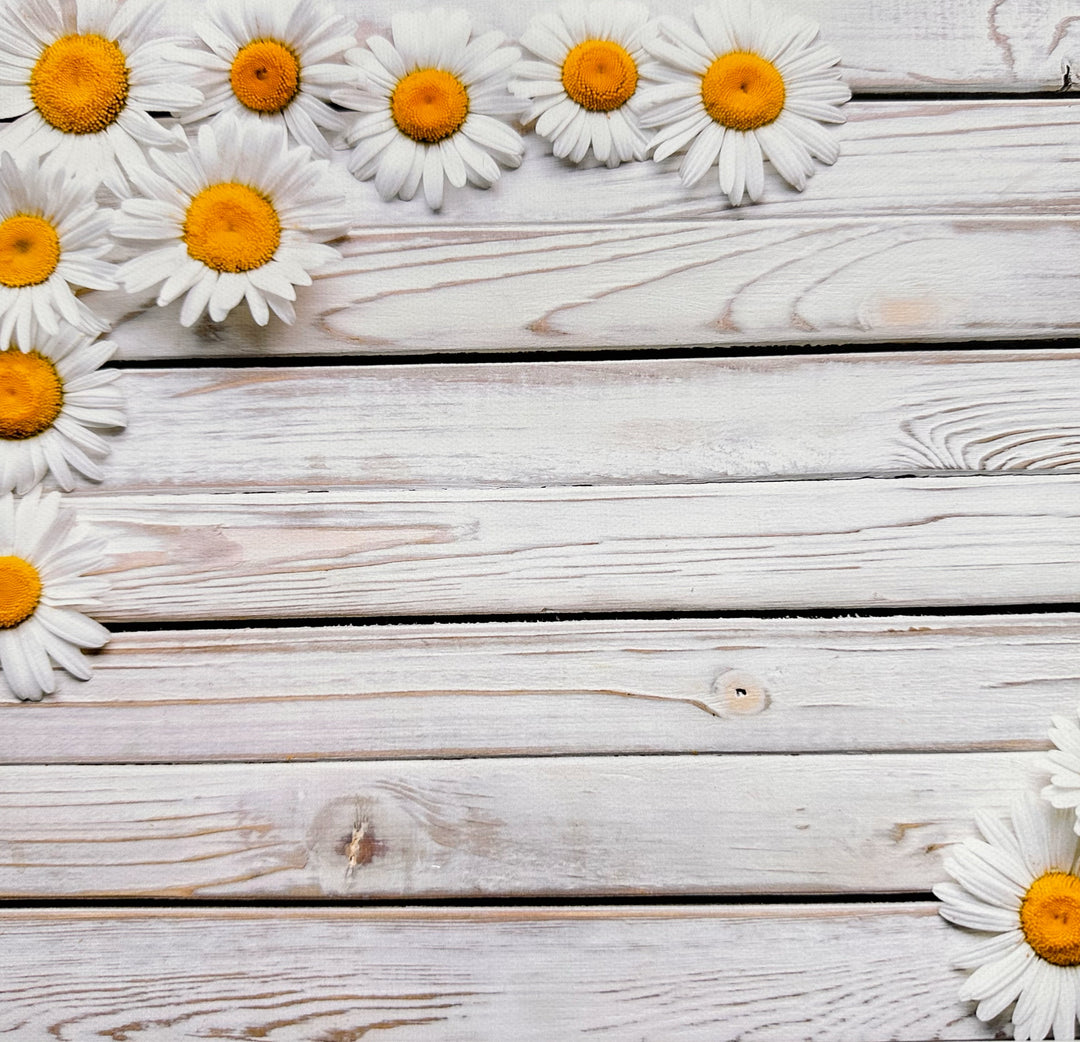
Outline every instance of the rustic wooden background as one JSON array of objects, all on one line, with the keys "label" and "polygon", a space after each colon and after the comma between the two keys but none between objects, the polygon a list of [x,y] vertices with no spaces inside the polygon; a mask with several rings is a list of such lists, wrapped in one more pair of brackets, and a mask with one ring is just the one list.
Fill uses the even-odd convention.
[{"label": "rustic wooden background", "polygon": [[[340,264],[300,298],[297,326],[259,329],[241,315],[181,331],[175,308],[113,293],[93,302],[114,321],[131,425],[114,439],[107,480],[70,498],[108,543],[113,592],[102,617],[115,631],[88,684],[69,680],[39,705],[0,700],[0,1036],[20,1039],[478,1042],[990,1039],[1009,1026],[975,1021],[948,961],[969,939],[939,919],[930,895],[948,846],[971,834],[974,808],[1000,809],[1038,779],[1050,713],[1072,711],[1080,697],[1080,348],[1080,100],[1059,91],[1080,44],[1080,8],[1063,0],[792,0],[842,53],[853,92],[839,160],[798,195],[771,175],[765,202],[732,212],[709,182],[685,192],[671,164],[571,170],[531,137],[525,165],[488,192],[456,192],[437,216],[419,202],[386,204],[341,171],[356,218]],[[543,3],[472,0],[473,15],[516,35]],[[359,35],[384,30],[395,2],[369,0]],[[687,16],[694,0],[670,0],[663,10]]]}]

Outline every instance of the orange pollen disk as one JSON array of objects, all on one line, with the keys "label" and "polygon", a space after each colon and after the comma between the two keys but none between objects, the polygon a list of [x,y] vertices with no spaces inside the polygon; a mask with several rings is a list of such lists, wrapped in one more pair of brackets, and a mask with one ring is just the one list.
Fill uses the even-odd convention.
[{"label": "orange pollen disk", "polygon": [[183,237],[189,256],[219,272],[241,273],[261,267],[272,259],[280,243],[281,229],[279,217],[272,203],[255,189],[236,182],[223,182],[209,186],[194,196],[189,205],[183,226]]},{"label": "orange pollen disk", "polygon": [[34,437],[49,429],[61,412],[64,400],[62,383],[52,362],[38,352],[25,352],[12,348],[0,353],[0,439],[21,440]]},{"label": "orange pollen disk", "polygon": [[129,72],[124,54],[116,43],[95,34],[72,35],[59,38],[43,49],[31,72],[29,85],[31,97],[42,118],[57,130],[75,134],[99,133],[115,122],[125,107],[129,91]]},{"label": "orange pollen disk", "polygon": [[16,214],[0,222],[0,284],[13,288],[19,288],[43,283],[53,274],[60,260],[61,251],[59,237],[51,223],[42,217],[26,214]]},{"label": "orange pollen disk", "polygon": [[754,130],[774,122],[783,110],[786,94],[783,77],[772,63],[751,52],[736,51],[725,54],[715,59],[702,77],[701,96],[705,110],[714,121],[728,128],[741,131]]},{"label": "orange pollen disk", "polygon": [[274,39],[260,39],[248,43],[239,50],[230,70],[230,81],[235,96],[246,108],[263,113],[277,113],[286,108],[299,92],[301,66],[298,57],[290,47]]},{"label": "orange pollen disk", "polygon": [[40,601],[42,592],[42,584],[38,572],[30,563],[19,557],[13,556],[1,556],[0,561],[0,630],[14,628],[32,616]]},{"label": "orange pollen disk", "polygon": [[1020,909],[1020,925],[1028,944],[1043,959],[1057,966],[1080,966],[1080,877],[1060,871],[1046,873],[1033,882],[1024,896]]},{"label": "orange pollen disk", "polygon": [[561,75],[563,86],[569,98],[587,110],[607,112],[619,108],[633,96],[637,87],[638,77],[637,67],[631,55],[620,45],[611,41],[590,39],[575,46],[568,54],[562,66]]},{"label": "orange pollen disk", "polygon": [[465,85],[451,73],[437,68],[426,68],[409,73],[398,82],[389,100],[392,119],[401,133],[417,142],[433,144],[452,136],[462,127],[469,113],[469,96]]}]

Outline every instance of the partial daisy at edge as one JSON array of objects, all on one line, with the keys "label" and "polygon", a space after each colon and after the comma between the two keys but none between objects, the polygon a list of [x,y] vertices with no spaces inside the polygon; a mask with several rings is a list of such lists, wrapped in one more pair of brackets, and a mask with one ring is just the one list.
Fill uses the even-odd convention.
[{"label": "partial daisy at edge", "polygon": [[646,158],[648,137],[640,122],[644,86],[653,79],[656,64],[643,46],[650,19],[648,7],[630,0],[595,0],[589,3],[571,3],[533,17],[519,43],[534,55],[536,60],[524,60],[514,68],[509,90],[531,104],[522,122],[535,125],[535,133],[551,142],[554,156],[580,164],[591,151],[598,162],[611,166]]},{"label": "partial daisy at edge", "polygon": [[720,189],[736,207],[747,197],[757,203],[765,192],[765,160],[796,190],[802,191],[815,170],[815,160],[831,165],[839,157],[839,146],[822,124],[845,122],[839,107],[851,98],[838,67],[840,56],[818,40],[818,25],[805,17],[785,13],[757,0],[727,0],[722,4],[694,8],[694,26],[675,19],[661,18],[645,45],[658,61],[660,84],[647,90],[643,99],[642,125],[656,129],[649,146],[657,163],[683,151],[678,173],[686,186],[696,185],[715,167]]},{"label": "partial daisy at edge", "polygon": [[212,0],[194,26],[200,46],[178,46],[169,51],[204,97],[201,103],[180,113],[181,123],[228,118],[281,124],[293,142],[308,146],[317,157],[331,154],[326,134],[339,135],[346,125],[346,117],[327,103],[332,91],[352,85],[356,71],[344,61],[345,51],[357,45],[355,34],[341,17],[315,2],[270,3],[260,0]]},{"label": "partial daisy at edge", "polygon": [[53,663],[82,681],[91,678],[90,665],[81,650],[101,648],[109,638],[108,630],[83,613],[99,606],[108,584],[102,577],[85,574],[101,567],[104,551],[103,540],[83,538],[75,528],[75,514],[61,507],[61,494],[55,491],[42,496],[38,488],[26,496],[0,495],[0,679],[14,695],[23,700],[37,700],[56,689]]},{"label": "partial daisy at edge", "polygon": [[970,839],[952,848],[944,867],[955,882],[939,884],[932,891],[942,902],[939,911],[946,920],[984,935],[952,962],[956,968],[974,971],[959,988],[959,999],[977,1003],[974,1013],[981,1021],[996,1021],[1015,1003],[1011,1016],[1015,1040],[1043,1040],[1052,1032],[1055,1040],[1074,1039],[1080,1007],[1080,844],[1072,828],[1072,813],[1056,809],[1030,794],[1014,803],[1009,824],[986,812],[974,817],[983,840]]},{"label": "partial daisy at edge", "polygon": [[271,311],[288,324],[295,320],[296,287],[310,286],[313,274],[341,257],[338,250],[327,242],[345,235],[351,225],[343,197],[334,185],[328,160],[315,160],[307,146],[290,147],[282,125],[228,121],[200,127],[196,143],[186,153],[151,152],[151,166],[134,176],[138,197],[123,200],[113,227],[115,237],[137,244],[142,251],[120,266],[118,276],[128,294],[138,294],[160,284],[156,303],[163,307],[183,296],[179,323],[190,326],[206,311],[212,321],[221,322],[232,309],[245,300],[256,323],[266,325]]},{"label": "partial daisy at edge", "polygon": [[116,347],[108,341],[95,341],[65,325],[56,336],[41,338],[30,352],[11,348],[0,352],[0,493],[25,494],[49,476],[59,488],[69,492],[75,485],[74,471],[95,482],[104,477],[100,463],[110,449],[101,431],[121,429],[125,424],[123,398],[117,384],[117,371],[100,369],[112,356]]},{"label": "partial daisy at edge", "polygon": [[1050,783],[1042,789],[1042,796],[1057,808],[1068,809],[1073,812],[1073,829],[1080,834],[1080,725],[1078,721],[1079,708],[1073,718],[1054,714],[1048,736],[1055,747],[1047,754],[1047,767],[1051,774]]},{"label": "partial daisy at edge", "polygon": [[158,122],[149,113],[172,112],[198,104],[202,96],[195,87],[178,82],[177,68],[167,59],[172,40],[160,30],[163,3],[144,0],[9,0],[0,9],[0,118],[15,121],[0,130],[0,149],[35,156],[51,154],[68,170],[92,171],[118,197],[127,193],[129,172],[145,163],[144,148],[184,148],[182,131]]},{"label": "partial daisy at edge", "polygon": [[511,124],[521,113],[524,104],[508,91],[510,69],[520,58],[520,49],[507,45],[502,31],[475,32],[468,13],[438,8],[427,11],[396,12],[391,19],[392,40],[372,35],[363,47],[346,52],[346,60],[358,70],[358,84],[332,93],[332,101],[354,113],[343,138],[353,148],[347,159],[348,168],[359,180],[373,179],[381,199],[412,199],[421,188],[428,206],[435,211],[443,206],[445,185],[490,188],[501,176],[500,166],[513,169],[520,165],[525,150],[520,134]]},{"label": "partial daisy at edge", "polygon": [[73,177],[55,157],[14,159],[10,153],[0,153],[0,349],[15,343],[24,351],[32,350],[39,337],[58,335],[62,322],[87,335],[103,332],[107,325],[76,296],[74,289],[116,290],[115,266],[104,257],[114,248],[108,233],[114,211],[99,207],[95,201],[95,182]]}]

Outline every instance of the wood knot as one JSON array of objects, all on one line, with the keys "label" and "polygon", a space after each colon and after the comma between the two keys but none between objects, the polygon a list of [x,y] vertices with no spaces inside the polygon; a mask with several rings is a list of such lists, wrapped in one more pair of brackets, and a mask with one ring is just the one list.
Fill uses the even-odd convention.
[{"label": "wood knot", "polygon": [[759,679],[748,673],[738,670],[728,670],[719,674],[714,681],[708,702],[709,709],[720,717],[739,717],[755,715],[764,711],[770,705],[770,698],[764,685]]},{"label": "wood knot", "polygon": [[381,853],[382,846],[375,837],[374,831],[369,822],[365,821],[359,821],[354,824],[351,836],[346,838],[343,845],[343,852],[347,859],[346,878],[350,877],[357,867],[371,863],[377,854]]}]

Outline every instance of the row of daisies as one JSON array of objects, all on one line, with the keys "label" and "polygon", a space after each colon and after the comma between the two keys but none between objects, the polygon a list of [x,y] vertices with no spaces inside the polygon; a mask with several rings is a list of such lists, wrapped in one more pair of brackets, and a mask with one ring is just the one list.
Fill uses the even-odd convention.
[{"label": "row of daisies", "polygon": [[52,662],[81,678],[89,674],[78,649],[101,646],[107,633],[76,609],[93,605],[102,583],[82,575],[100,564],[100,547],[73,542],[55,496],[37,491],[46,477],[70,491],[76,471],[96,481],[108,445],[100,432],[123,425],[122,403],[111,373],[100,369],[111,353],[104,323],[78,294],[83,290],[155,291],[159,306],[181,299],[180,322],[189,326],[205,313],[218,323],[243,301],[257,323],[294,320],[295,291],[340,254],[331,244],[353,224],[328,162],[332,141],[348,149],[347,166],[387,199],[423,193],[431,208],[441,206],[445,185],[489,187],[525,153],[517,122],[533,123],[558,157],[609,164],[684,153],[680,174],[691,185],[716,166],[720,188],[734,204],[762,195],[765,160],[800,190],[819,160],[834,162],[838,149],[820,123],[838,121],[849,92],[814,24],[751,0],[722,0],[694,11],[693,23],[653,18],[645,6],[626,0],[596,0],[541,12],[520,39],[529,60],[498,31],[476,31],[467,13],[440,9],[394,14],[389,39],[376,34],[357,47],[357,27],[314,3],[211,0],[187,37],[163,29],[161,4],[137,0],[22,0],[5,6],[0,28],[0,148],[0,495],[0,669],[14,694],[31,700],[55,689]]}]

